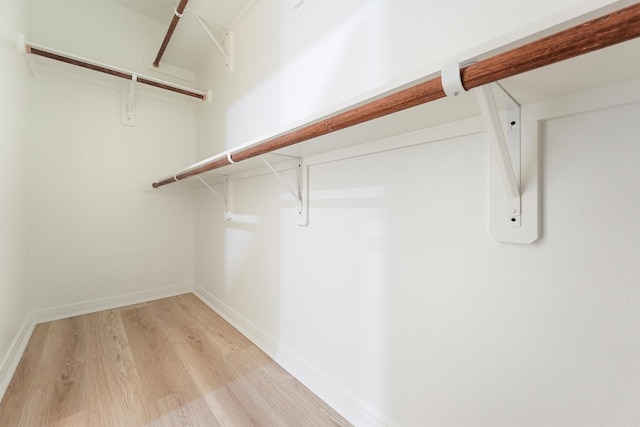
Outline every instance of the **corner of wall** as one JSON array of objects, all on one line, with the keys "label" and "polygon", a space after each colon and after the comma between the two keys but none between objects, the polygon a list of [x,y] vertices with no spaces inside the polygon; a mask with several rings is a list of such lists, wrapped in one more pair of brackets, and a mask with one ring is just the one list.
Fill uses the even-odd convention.
[{"label": "corner of wall", "polygon": [[26,348],[36,324],[33,314],[29,313],[25,319],[12,342],[7,350],[5,355],[0,364],[0,402],[2,399],[6,391],[17,368],[21,358]]},{"label": "corner of wall", "polygon": [[74,304],[67,305],[49,308],[32,312],[32,315],[36,324],[102,311],[126,306],[170,297],[192,292],[194,288],[194,282],[186,282],[181,284],[163,288],[97,299]]},{"label": "corner of wall", "polygon": [[2,360],[0,362],[0,402],[8,388],[12,378],[25,351],[30,338],[37,324],[119,307],[166,298],[192,292],[195,285],[192,281],[159,289],[87,301],[80,303],[33,311],[28,314]]},{"label": "corner of wall", "polygon": [[325,374],[313,367],[297,354],[284,347],[272,337],[262,331],[255,325],[204,288],[196,283],[193,292],[198,298],[245,336],[258,347],[305,386],[354,425],[365,425],[373,427],[390,427],[394,424],[346,390]]}]

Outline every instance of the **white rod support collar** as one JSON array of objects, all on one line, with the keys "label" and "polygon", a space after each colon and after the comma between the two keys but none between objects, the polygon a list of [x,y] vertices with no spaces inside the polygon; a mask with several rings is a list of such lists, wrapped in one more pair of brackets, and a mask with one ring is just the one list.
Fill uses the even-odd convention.
[{"label": "white rod support collar", "polygon": [[444,91],[447,96],[456,96],[466,91],[462,83],[460,69],[460,63],[456,60],[445,63],[441,71],[441,80],[442,86]]}]

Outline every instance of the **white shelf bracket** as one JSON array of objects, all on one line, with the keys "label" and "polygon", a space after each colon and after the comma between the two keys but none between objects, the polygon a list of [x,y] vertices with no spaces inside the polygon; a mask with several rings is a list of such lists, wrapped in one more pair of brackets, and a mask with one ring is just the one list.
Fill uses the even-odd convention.
[{"label": "white shelf bracket", "polygon": [[477,95],[489,139],[489,148],[493,158],[497,160],[495,166],[501,179],[506,199],[505,219],[514,227],[520,227],[521,201],[519,184],[520,170],[520,106],[503,91],[510,101],[507,107],[507,123],[509,144],[503,130],[503,122],[499,115],[493,91],[492,86],[502,90],[498,84],[486,85],[478,88]]},{"label": "white shelf bracket", "polygon": [[[266,158],[264,155],[260,157],[267,167],[278,179],[288,191],[296,203],[296,209],[298,221],[298,225],[302,226],[307,225],[307,214],[306,191],[304,196],[303,194],[303,186],[306,186],[307,180],[307,167],[303,165],[302,159],[297,157],[285,156],[295,158],[297,161],[297,165],[295,173],[296,178],[296,182],[295,186],[290,185]],[[284,155],[276,154],[275,155],[283,156]]]},{"label": "white shelf bracket", "polygon": [[[489,233],[495,239],[502,242],[523,243],[531,243],[539,238],[538,175],[539,122],[521,123],[521,106],[498,84],[481,86],[475,90],[485,124],[489,140]],[[461,80],[460,65],[458,61],[450,61],[443,66],[441,73],[441,81],[444,92],[451,97],[456,96],[466,91]],[[504,119],[500,117],[493,89],[498,93],[502,105],[506,105],[506,115]]]},{"label": "white shelf bracket", "polygon": [[203,185],[207,188],[219,199],[224,203],[224,219],[228,221],[232,219],[233,216],[231,207],[232,191],[232,183],[228,179],[228,178],[225,174],[224,179],[224,195],[222,195],[217,191],[213,188],[198,175],[197,177]]},{"label": "white shelf bracket", "polygon": [[188,9],[185,12],[190,12],[195,18],[213,42],[219,51],[221,52],[225,59],[225,63],[227,70],[229,73],[233,72],[233,33],[229,30],[225,28],[221,28],[225,38],[221,41],[213,34],[209,28],[198,14],[192,10]]},{"label": "white shelf bracket", "polygon": [[[490,182],[489,195],[489,230],[492,237],[498,241],[517,243],[531,243],[539,237],[538,222],[538,142],[539,135],[537,122],[523,124],[521,120],[521,106],[499,85],[495,83],[479,87],[476,93],[486,127],[489,143],[489,178]],[[505,108],[505,114],[501,116],[495,98],[501,99],[501,103]]]},{"label": "white shelf bracket", "polygon": [[121,117],[121,123],[126,126],[135,126],[136,121],[135,106],[135,92],[137,80],[137,75],[132,74],[132,80],[128,84],[126,90],[123,94],[122,98]]}]

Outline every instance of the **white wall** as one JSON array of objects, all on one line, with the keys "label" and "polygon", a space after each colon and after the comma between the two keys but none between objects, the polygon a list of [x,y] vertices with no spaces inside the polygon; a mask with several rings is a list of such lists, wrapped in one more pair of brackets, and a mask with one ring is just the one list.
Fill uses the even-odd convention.
[{"label": "white wall", "polygon": [[[132,128],[120,123],[122,93],[128,82],[88,71],[76,76],[80,70],[49,62],[50,69],[37,71],[31,101],[31,179],[34,184],[30,196],[30,276],[32,309],[39,310],[143,292],[193,282],[194,244],[193,194],[184,193],[153,193],[142,191],[141,181],[155,179],[192,162],[194,158],[194,102],[181,99],[179,95],[163,97],[162,91],[138,86],[136,101],[136,125]],[[144,68],[141,58],[155,54],[167,26],[108,1],[89,2],[76,0],[44,1],[36,0],[33,5],[31,16],[34,31],[28,40],[96,61],[149,75],[154,73]],[[37,70],[44,61],[35,60]]]},{"label": "white wall", "polygon": [[148,193],[142,190],[142,181],[154,179],[193,161],[195,120],[192,105],[182,105],[142,96],[136,98],[136,127],[121,126],[120,119],[122,90],[85,83],[55,75],[40,73],[34,81],[31,111],[35,119],[32,126],[31,175],[30,245],[31,297],[34,310],[141,292],[186,283],[193,281],[194,241],[193,193]]},{"label": "white wall", "polygon": [[[3,1],[0,17],[0,92],[0,161],[0,372],[3,367],[3,362],[21,325],[25,320],[29,311],[28,274],[28,251],[27,247],[28,231],[28,130],[30,78],[28,69],[23,57],[16,47],[16,33],[29,31],[28,16],[30,2],[19,0]],[[0,376],[0,395],[6,384]]]},{"label": "white wall", "polygon": [[[197,75],[202,88],[215,88],[214,94],[223,106],[224,135],[212,149],[210,155],[260,136],[277,131],[393,82],[403,80],[419,71],[441,65],[455,55],[580,4],[595,3],[582,0],[563,0],[552,2],[540,2],[489,0],[471,2],[463,0],[447,1],[394,0],[307,1],[297,9],[293,8],[298,1],[259,0],[234,31],[234,72],[225,78],[209,64]],[[218,67],[224,59],[219,55],[214,55],[213,60]]]},{"label": "white wall", "polygon": [[504,425],[620,426],[637,425],[640,390],[638,379],[640,332],[638,327],[640,204],[638,105],[548,121],[544,130],[543,157],[544,197],[544,239],[530,246],[494,243],[487,233],[486,144],[483,134],[310,167],[310,226],[296,227],[291,205],[273,176],[259,177],[235,182],[235,212],[239,219],[223,225],[220,205],[206,193],[199,198],[197,282],[277,347],[279,351],[292,354],[333,380],[392,425],[404,426],[469,425],[497,426]]},{"label": "white wall", "polygon": [[[638,237],[640,233],[639,115],[638,105],[551,120],[545,124],[543,148],[543,239],[530,246],[493,243],[486,230],[486,144],[484,135],[468,136],[386,153],[312,166],[310,170],[310,225],[297,227],[288,197],[272,175],[235,181],[234,221],[224,223],[221,204],[204,191],[199,194],[196,211],[196,281],[240,326],[264,340],[273,355],[297,360],[389,425],[410,426],[461,425],[487,426],[514,425],[637,425],[640,412],[638,286],[640,282]],[[205,66],[200,76],[204,86],[214,86],[217,99],[197,115],[198,156],[209,155],[289,125],[451,54],[579,3],[477,2],[475,13],[456,17],[463,2],[318,2],[308,1],[296,12],[292,2],[260,1],[236,31],[236,71],[226,78],[218,63]],[[351,408],[336,406],[361,425],[370,425]]]},{"label": "white wall", "polygon": [[186,192],[145,192],[141,181],[154,179],[193,161],[195,133],[194,102],[181,100],[174,96],[163,97],[154,89],[138,89],[136,100],[136,127],[127,127],[120,123],[122,97],[126,82],[110,80],[87,72],[81,75],[32,63],[33,78],[23,54],[17,50],[16,32],[27,32],[27,40],[133,70],[142,70],[141,55],[154,51],[166,28],[160,24],[129,12],[111,2],[83,2],[79,1],[33,2],[11,0],[3,3],[0,25],[0,164],[0,397],[4,392],[26,343],[34,321],[49,316],[62,316],[115,304],[190,289],[194,279],[194,194]]}]

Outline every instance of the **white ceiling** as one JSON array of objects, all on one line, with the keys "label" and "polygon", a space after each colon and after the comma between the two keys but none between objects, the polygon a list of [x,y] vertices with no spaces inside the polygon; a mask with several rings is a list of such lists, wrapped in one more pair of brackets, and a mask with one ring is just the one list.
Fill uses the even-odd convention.
[{"label": "white ceiling", "polygon": [[[204,19],[215,25],[228,27],[249,2],[249,0],[189,0],[185,8],[194,11]],[[109,0],[112,2],[129,9],[168,26],[174,14],[174,9],[179,5],[179,0]]]},{"label": "white ceiling", "polygon": [[[179,22],[161,62],[191,71],[195,71],[204,59],[208,57],[216,48],[214,43],[191,12],[197,14],[222,44],[224,31],[230,27],[253,0],[189,0],[186,6],[186,10]],[[180,0],[110,0],[110,1],[162,24],[168,28]],[[158,48],[159,50],[162,40],[158,40]],[[154,57],[157,52],[153,52]]]}]

